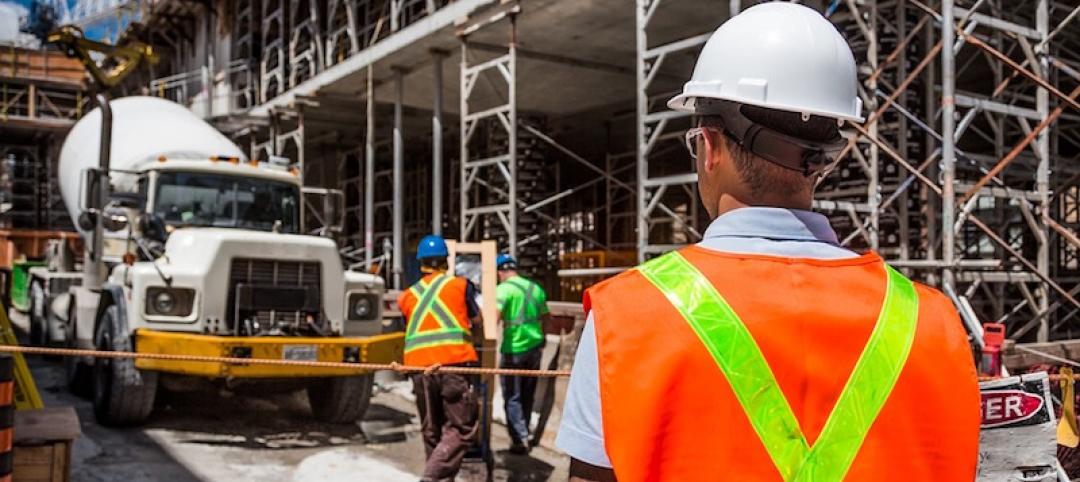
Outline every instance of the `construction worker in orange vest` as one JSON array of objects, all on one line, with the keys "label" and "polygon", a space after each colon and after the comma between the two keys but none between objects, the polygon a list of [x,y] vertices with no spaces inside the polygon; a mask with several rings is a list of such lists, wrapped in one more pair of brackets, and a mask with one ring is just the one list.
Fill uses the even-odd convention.
[{"label": "construction worker in orange vest", "polygon": [[[476,292],[474,285],[464,278],[448,275],[448,248],[444,239],[436,234],[423,237],[418,246],[417,258],[421,265],[422,278],[399,296],[398,303],[406,323],[404,363],[410,366],[432,366],[474,365],[478,360],[472,339],[472,327],[477,326],[480,312],[475,302]],[[470,380],[464,375],[434,371],[413,376],[414,389],[421,418],[422,434],[427,457],[423,481],[452,481],[458,472],[466,452],[476,439],[479,431],[479,406]]]},{"label": "construction worker in orange vest", "polygon": [[696,164],[701,200],[713,220],[700,243],[656,258],[587,290],[584,301],[588,316],[575,359],[557,445],[571,456],[570,480],[831,482],[848,481],[971,481],[975,477],[978,453],[980,395],[972,354],[956,310],[940,292],[908,280],[872,252],[859,255],[842,247],[825,217],[810,211],[816,181],[846,143],[837,129],[842,122],[862,122],[853,54],[839,32],[817,12],[796,3],[778,2],[753,6],[723,24],[704,45],[692,78],[668,106],[696,116],[685,138]]}]

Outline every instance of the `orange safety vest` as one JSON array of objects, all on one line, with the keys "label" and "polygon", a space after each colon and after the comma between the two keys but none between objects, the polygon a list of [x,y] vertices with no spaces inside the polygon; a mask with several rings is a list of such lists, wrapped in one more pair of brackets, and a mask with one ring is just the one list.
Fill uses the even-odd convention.
[{"label": "orange safety vest", "polygon": [[412,366],[429,366],[435,364],[449,365],[478,361],[471,339],[471,333],[466,301],[467,280],[442,273],[433,273],[427,275],[399,295],[398,304],[407,322],[405,339],[404,364]]},{"label": "orange safety vest", "polygon": [[[698,325],[688,323],[687,306],[697,302],[662,290],[663,281],[642,266],[592,287],[585,295],[586,310],[592,309],[596,331],[605,447],[618,481],[853,481],[974,480],[977,462],[980,417],[978,382],[966,334],[950,301],[934,289],[908,282],[898,273],[888,272],[879,255],[869,253],[854,259],[824,260],[721,253],[694,246],[678,251],[682,261],[701,276],[697,299],[712,299],[705,308],[724,303],[744,327],[746,345],[756,345],[766,371],[772,371],[775,398],[784,410],[760,410],[768,402],[757,379],[738,372],[753,364],[739,357],[727,367],[734,380],[743,379],[739,393],[714,354],[731,338],[726,334],[708,347]],[[882,306],[897,279],[906,284],[909,294],[906,348],[883,392],[880,380],[889,376],[879,371],[855,370],[869,341],[877,339],[878,318],[890,309]],[[834,471],[802,468],[800,450],[815,446],[828,423],[848,435],[861,424],[866,429],[831,446],[848,444],[851,457],[837,471],[837,454],[823,449],[818,461]],[[878,385],[878,415],[862,413],[864,391],[848,406],[851,416],[829,419],[855,372],[870,373],[864,380]],[[781,437],[786,412],[795,428]],[[677,283],[688,277],[669,275],[667,281]],[[702,296],[705,291],[721,295],[718,299]],[[704,309],[718,319],[718,309]],[[803,445],[789,443],[799,437]]]}]

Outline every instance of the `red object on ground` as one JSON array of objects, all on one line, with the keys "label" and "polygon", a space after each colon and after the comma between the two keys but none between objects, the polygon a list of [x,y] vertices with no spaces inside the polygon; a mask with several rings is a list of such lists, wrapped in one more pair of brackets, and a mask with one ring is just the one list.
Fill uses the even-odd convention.
[{"label": "red object on ground", "polygon": [[1005,339],[1005,328],[1004,324],[998,323],[983,323],[984,333],[983,338],[984,344],[980,366],[980,370],[983,375],[992,376],[997,376],[1001,375],[1001,352]]}]

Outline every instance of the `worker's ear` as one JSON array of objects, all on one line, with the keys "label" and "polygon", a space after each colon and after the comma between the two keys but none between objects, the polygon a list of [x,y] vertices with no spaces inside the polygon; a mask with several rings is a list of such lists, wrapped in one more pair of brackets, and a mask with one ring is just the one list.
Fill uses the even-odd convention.
[{"label": "worker's ear", "polygon": [[729,155],[725,139],[723,135],[711,130],[707,130],[702,134],[705,155],[700,157],[702,157],[699,169],[709,173],[716,171],[723,162],[727,162]]}]

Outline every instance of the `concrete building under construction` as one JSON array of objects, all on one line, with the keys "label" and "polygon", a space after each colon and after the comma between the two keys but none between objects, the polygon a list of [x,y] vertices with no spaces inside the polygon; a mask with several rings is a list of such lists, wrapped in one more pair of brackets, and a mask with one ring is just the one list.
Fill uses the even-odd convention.
[{"label": "concrete building under construction", "polygon": [[[116,42],[134,39],[151,44],[161,59],[128,78],[120,93],[161,96],[186,105],[248,149],[251,158],[287,157],[297,164],[306,185],[340,189],[345,193],[344,245],[359,264],[379,264],[393,287],[405,286],[416,240],[431,231],[462,240],[496,239],[560,299],[576,301],[584,287],[657,254],[699,239],[709,220],[696,199],[696,175],[681,138],[691,119],[666,109],[665,102],[690,76],[697,52],[714,29],[732,14],[757,2],[689,0],[144,0],[128,2],[97,2],[86,18],[120,17],[127,21]],[[1009,338],[1029,343],[1078,338],[1076,313],[1080,311],[1080,18],[1080,8],[1071,0],[834,0],[801,2],[827,15],[852,45],[858,62],[866,123],[848,127],[848,156],[819,186],[815,209],[828,213],[846,246],[875,250],[914,277],[944,288],[974,331],[984,322],[1004,322]],[[1071,344],[1041,345],[1074,359]]]}]

